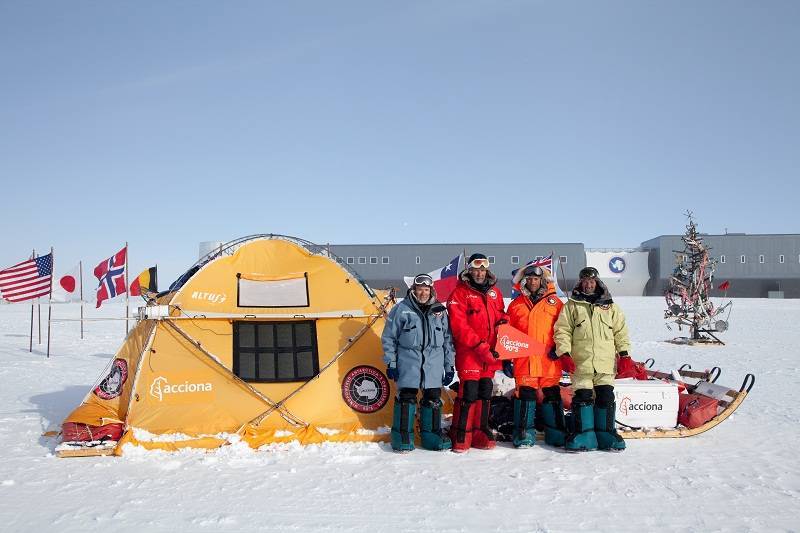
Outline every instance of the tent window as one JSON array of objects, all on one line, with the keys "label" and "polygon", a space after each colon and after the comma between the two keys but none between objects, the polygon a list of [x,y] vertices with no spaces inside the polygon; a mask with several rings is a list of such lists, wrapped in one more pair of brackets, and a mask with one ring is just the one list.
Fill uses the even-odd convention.
[{"label": "tent window", "polygon": [[233,372],[247,382],[284,382],[307,381],[319,372],[319,361],[316,338],[315,321],[285,322],[269,322],[235,321],[234,328]]}]

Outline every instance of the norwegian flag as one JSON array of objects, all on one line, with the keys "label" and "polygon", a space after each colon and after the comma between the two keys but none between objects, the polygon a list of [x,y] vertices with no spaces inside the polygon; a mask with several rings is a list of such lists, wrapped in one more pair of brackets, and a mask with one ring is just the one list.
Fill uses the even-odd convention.
[{"label": "norwegian flag", "polygon": [[95,267],[94,272],[95,277],[99,280],[99,285],[97,289],[97,299],[96,308],[99,308],[104,300],[113,298],[118,295],[126,292],[126,284],[125,275],[127,246],[118,252],[113,256],[103,261]]}]

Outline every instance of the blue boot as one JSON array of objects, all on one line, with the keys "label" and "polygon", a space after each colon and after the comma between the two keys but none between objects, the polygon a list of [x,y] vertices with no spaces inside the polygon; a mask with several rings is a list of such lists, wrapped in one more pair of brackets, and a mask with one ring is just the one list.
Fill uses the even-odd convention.
[{"label": "blue boot", "polygon": [[566,427],[562,401],[560,398],[556,401],[544,401],[541,406],[544,422],[544,431],[545,443],[551,446],[562,447],[565,445],[566,435]]},{"label": "blue boot", "polygon": [[513,409],[514,407],[514,422],[513,445],[517,448],[525,448],[534,446],[536,438],[534,426],[534,422],[536,403],[530,400],[522,400],[518,398],[514,398]]},{"label": "blue boot", "polygon": [[440,451],[451,449],[452,445],[451,441],[447,434],[441,430],[441,408],[442,404],[440,400],[432,401],[428,401],[422,400],[419,412],[420,436],[422,447],[427,450]]},{"label": "blue boot", "polygon": [[615,421],[616,404],[613,402],[609,405],[605,405],[601,406],[595,405],[594,410],[594,424],[597,442],[599,449],[603,450],[620,451],[624,450],[626,447],[625,441],[616,430]]},{"label": "blue boot", "polygon": [[597,440],[594,429],[594,415],[593,402],[573,402],[571,413],[571,423],[569,426],[570,431],[566,438],[565,447],[566,451],[587,451],[596,450],[598,446]]},{"label": "blue boot", "polygon": [[393,415],[393,422],[391,430],[391,445],[393,450],[397,452],[406,452],[414,450],[414,432],[413,427],[416,408],[416,404],[412,402],[401,402],[395,399]]}]

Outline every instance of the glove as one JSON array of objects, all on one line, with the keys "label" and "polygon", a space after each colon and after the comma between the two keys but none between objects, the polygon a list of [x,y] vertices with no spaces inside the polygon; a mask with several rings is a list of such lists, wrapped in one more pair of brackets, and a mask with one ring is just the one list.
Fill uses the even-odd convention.
[{"label": "glove", "polygon": [[560,356],[560,358],[562,369],[569,374],[574,374],[576,367],[574,361],[569,353],[565,353]]},{"label": "glove", "polygon": [[620,378],[635,377],[636,373],[635,363],[633,361],[628,355],[623,356],[621,355],[617,362],[617,377]]},{"label": "glove", "polygon": [[399,375],[398,371],[396,367],[388,366],[386,372],[387,377],[391,380],[396,382],[399,376]]},{"label": "glove", "polygon": [[475,347],[476,354],[483,359],[488,360],[492,359],[493,356],[492,351],[489,346],[486,342],[482,342]]},{"label": "glove", "polygon": [[499,327],[500,325],[507,324],[509,320],[505,319],[500,319],[495,323],[495,327]]},{"label": "glove", "polygon": [[547,355],[548,359],[553,360],[551,361],[556,361],[560,358],[559,357],[556,352],[555,347],[553,347],[549,352]]},{"label": "glove", "polygon": [[514,378],[514,364],[512,360],[504,360],[502,364],[502,369],[505,376],[509,378]]},{"label": "glove", "polygon": [[451,366],[447,371],[446,369],[443,379],[443,386],[448,386],[453,381],[455,374],[455,369]]}]

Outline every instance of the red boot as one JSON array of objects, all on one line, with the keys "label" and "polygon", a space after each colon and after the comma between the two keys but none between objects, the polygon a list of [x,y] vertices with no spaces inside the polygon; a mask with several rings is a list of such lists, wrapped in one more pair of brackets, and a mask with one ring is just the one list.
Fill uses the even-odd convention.
[{"label": "red boot", "polygon": [[460,397],[455,401],[452,422],[450,430],[450,436],[452,443],[452,452],[462,453],[468,451],[472,443],[473,433],[471,429],[474,409],[476,402],[466,403]]},{"label": "red boot", "polygon": [[494,448],[496,444],[493,432],[489,427],[488,421],[490,408],[490,400],[486,399],[480,399],[473,403],[474,414],[473,412],[472,439],[471,446],[480,449],[490,449]]}]

